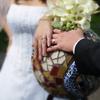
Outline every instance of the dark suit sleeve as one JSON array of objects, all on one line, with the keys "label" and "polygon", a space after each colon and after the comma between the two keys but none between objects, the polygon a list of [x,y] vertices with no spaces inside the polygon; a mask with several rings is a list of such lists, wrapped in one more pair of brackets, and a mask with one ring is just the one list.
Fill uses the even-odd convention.
[{"label": "dark suit sleeve", "polygon": [[100,76],[100,41],[96,42],[94,42],[90,40],[86,39],[82,39],[81,42],[80,40],[76,46],[75,51],[75,56],[74,54],[76,64],[78,67],[79,72],[84,74],[88,74],[98,76]]}]

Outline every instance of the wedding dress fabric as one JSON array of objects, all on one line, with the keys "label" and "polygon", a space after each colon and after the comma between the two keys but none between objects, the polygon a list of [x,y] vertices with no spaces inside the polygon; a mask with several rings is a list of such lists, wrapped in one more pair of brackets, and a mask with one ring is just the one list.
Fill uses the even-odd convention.
[{"label": "wedding dress fabric", "polygon": [[8,52],[4,63],[2,67],[2,69],[0,73],[0,100],[46,100],[48,93],[40,86],[35,78],[34,74],[33,74],[31,61],[32,47],[32,41],[34,36],[34,32],[36,27],[39,20],[47,10],[46,7],[33,7],[21,5],[11,5],[7,15],[7,20],[11,30],[13,34],[12,37],[12,44]]}]

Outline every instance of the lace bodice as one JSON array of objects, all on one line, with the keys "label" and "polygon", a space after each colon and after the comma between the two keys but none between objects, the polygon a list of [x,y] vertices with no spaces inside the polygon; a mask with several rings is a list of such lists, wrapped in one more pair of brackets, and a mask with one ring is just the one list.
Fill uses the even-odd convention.
[{"label": "lace bodice", "polygon": [[[32,49],[32,43],[34,36],[33,37],[34,33],[34,32],[36,28],[36,27],[38,24],[39,19],[43,16],[47,9],[46,7],[42,7],[34,6],[34,7],[32,6],[18,5],[13,4],[13,6],[12,4],[8,12],[7,19],[9,25],[13,34],[12,35],[12,47],[14,47],[16,48],[11,50],[17,50],[16,51],[17,54],[19,50],[19,55],[30,55],[31,57]],[[28,56],[27,59],[29,59]],[[12,52],[14,51],[10,51]]]},{"label": "lace bodice", "polygon": [[27,33],[25,32],[32,33],[34,32],[34,28],[35,28],[40,18],[42,17],[46,10],[46,7],[40,7],[34,6],[36,7],[21,5],[12,5],[9,10],[7,17],[7,19],[12,31],[14,32],[12,33],[22,33],[24,32]]},{"label": "lace bodice", "polygon": [[[13,42],[16,42],[19,46],[19,42],[18,44],[19,41],[21,45],[20,39],[21,40],[25,43],[26,42],[31,41],[31,40],[33,37],[34,32],[36,28],[38,22],[41,17],[43,16],[47,9],[45,8],[47,7],[39,7],[35,6],[35,7],[30,6],[18,5],[12,5],[9,10],[7,17],[8,23],[10,26],[12,33],[13,31],[12,39],[13,37]],[[30,45],[32,44],[27,44]]]}]

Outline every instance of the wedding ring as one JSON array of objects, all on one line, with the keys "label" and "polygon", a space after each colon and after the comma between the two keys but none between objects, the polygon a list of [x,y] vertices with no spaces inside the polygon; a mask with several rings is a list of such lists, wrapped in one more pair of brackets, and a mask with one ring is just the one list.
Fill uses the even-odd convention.
[{"label": "wedding ring", "polygon": [[54,39],[52,39],[52,43],[55,44],[56,44],[56,40]]}]

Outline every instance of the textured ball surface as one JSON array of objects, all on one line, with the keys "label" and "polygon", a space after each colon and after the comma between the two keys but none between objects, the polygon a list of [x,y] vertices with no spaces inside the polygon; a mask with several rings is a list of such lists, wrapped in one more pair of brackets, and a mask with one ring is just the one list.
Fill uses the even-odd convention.
[{"label": "textured ball surface", "polygon": [[[69,55],[69,54],[62,51],[57,51],[49,53],[48,54],[48,55],[44,57],[43,58],[41,62],[36,58],[32,58],[33,67],[33,71],[35,75],[37,80],[43,88],[51,94],[58,96],[65,96],[63,97],[68,96],[66,97],[70,96],[68,91],[65,91],[64,86],[64,78],[65,72],[67,72],[69,68],[69,67],[73,62],[74,60],[72,55]],[[100,79],[97,78],[93,76],[80,75],[76,77],[74,82],[75,82],[80,86],[82,86],[83,91],[85,95],[87,95],[92,91],[96,89],[99,85]],[[85,33],[85,37],[89,39],[92,39],[93,41],[97,40],[97,38],[96,34],[92,33],[90,30],[89,33],[88,31],[86,35]],[[34,56],[34,51],[33,54]]]},{"label": "textured ball surface", "polygon": [[33,59],[33,68],[35,75],[37,79],[40,84],[41,85],[50,93],[56,95],[64,96],[67,95],[67,91],[66,93],[63,86],[63,80],[65,71],[69,68],[68,67],[71,63],[72,61],[73,63],[73,59],[71,55],[69,55],[66,53],[62,51],[58,51],[50,53],[45,57],[43,57],[43,59],[40,63],[37,59]]}]

